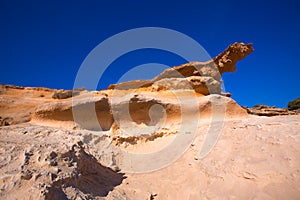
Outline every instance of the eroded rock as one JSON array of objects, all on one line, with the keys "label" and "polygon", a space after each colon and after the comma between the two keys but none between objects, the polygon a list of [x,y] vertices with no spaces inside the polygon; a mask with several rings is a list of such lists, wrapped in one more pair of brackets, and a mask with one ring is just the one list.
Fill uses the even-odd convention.
[{"label": "eroded rock", "polygon": [[[215,85],[213,88],[212,93],[206,89],[203,89],[204,87],[202,83],[201,86],[195,87],[197,92],[201,93],[206,95],[216,93],[220,93],[221,89],[221,77],[224,72],[235,72],[236,68],[236,63],[254,51],[251,44],[237,43],[237,42],[227,47],[225,51],[218,55],[214,58],[208,61],[204,62],[192,62],[166,69],[162,73],[150,80],[136,80],[117,84],[113,84],[108,87],[108,89],[115,89],[124,90],[141,88],[148,87],[162,80],[165,85],[173,85],[172,87],[168,86],[164,86],[167,88],[182,89],[182,83],[181,86],[175,87],[172,81],[177,80],[182,80],[186,78],[189,83],[190,81],[192,87],[196,85],[190,80],[196,80],[195,76],[204,77],[212,79],[218,82],[213,84]],[[206,87],[208,88],[212,85],[208,85]],[[219,84],[218,88],[214,87]],[[208,82],[211,83],[212,81]]]},{"label": "eroded rock", "polygon": [[269,116],[286,115],[292,115],[297,114],[297,112],[291,111],[285,108],[277,108],[274,106],[270,106],[259,104],[260,105],[256,105],[252,108],[244,107],[250,115],[251,114],[261,116]]},{"label": "eroded rock", "polygon": [[165,78],[160,80],[153,83],[152,87],[154,91],[169,90],[193,90],[198,93],[205,94],[203,95],[214,94],[221,94],[221,85],[219,81],[217,81],[211,77],[191,76],[187,78]]},{"label": "eroded rock", "polygon": [[288,109],[291,110],[298,110],[299,113],[300,109],[300,98],[297,98],[293,100],[288,103]]}]

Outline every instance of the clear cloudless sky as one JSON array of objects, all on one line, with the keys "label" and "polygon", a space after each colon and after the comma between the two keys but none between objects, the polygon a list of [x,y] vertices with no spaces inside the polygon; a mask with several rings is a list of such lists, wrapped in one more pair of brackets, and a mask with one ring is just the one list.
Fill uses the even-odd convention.
[{"label": "clear cloudless sky", "polygon": [[[126,30],[141,27],[162,27],[172,29],[183,33],[191,37],[201,44],[212,57],[223,51],[230,44],[236,41],[245,43],[252,42],[255,51],[237,64],[237,72],[224,74],[225,88],[240,105],[252,106],[261,103],[286,108],[287,102],[300,96],[299,82],[300,74],[300,1],[279,0],[273,1],[254,0],[250,1],[217,1],[211,0],[174,1],[152,0],[138,1],[94,0],[88,1],[55,0],[51,1],[21,0],[0,0],[0,83],[27,86],[72,89],[78,69],[89,52],[101,42],[113,35]],[[121,57],[107,70],[105,78],[100,79],[99,89],[107,87],[111,83],[117,82],[121,76],[133,66],[145,63],[154,62],[162,63],[170,66],[182,64],[183,60],[166,52],[158,51],[137,51]]]}]

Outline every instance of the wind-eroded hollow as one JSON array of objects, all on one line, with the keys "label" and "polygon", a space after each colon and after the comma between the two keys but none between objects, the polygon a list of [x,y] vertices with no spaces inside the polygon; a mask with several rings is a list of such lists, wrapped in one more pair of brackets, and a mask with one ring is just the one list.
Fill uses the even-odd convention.
[{"label": "wind-eroded hollow", "polygon": [[41,106],[36,110],[35,115],[36,118],[42,120],[67,121],[73,121],[78,124],[80,128],[91,130],[103,130],[105,131],[110,129],[114,121],[112,113],[110,104],[107,98],[102,98],[95,101],[90,99],[84,99],[74,103],[70,101],[61,103],[53,103],[45,104]]},{"label": "wind-eroded hollow", "polygon": [[132,98],[129,102],[129,113],[131,118],[134,123],[140,124],[142,123],[147,125],[154,126],[155,125],[164,119],[166,113],[165,109],[166,110],[165,106],[160,104],[156,101],[155,100],[151,100],[144,102],[139,101],[137,98]]}]

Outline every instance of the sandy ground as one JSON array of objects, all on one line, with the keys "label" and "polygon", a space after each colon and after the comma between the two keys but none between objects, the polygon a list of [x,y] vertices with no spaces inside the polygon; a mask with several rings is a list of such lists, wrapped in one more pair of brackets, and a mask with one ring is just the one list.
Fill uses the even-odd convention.
[{"label": "sandy ground", "polygon": [[[114,125],[110,130],[99,132],[84,130],[70,126],[64,126],[64,121],[52,120],[31,120],[32,115],[40,104],[55,102],[65,102],[69,100],[54,100],[50,98],[54,91],[40,91],[24,90],[18,94],[18,88],[3,92],[0,96],[0,116],[16,119],[10,126],[0,126],[0,199],[156,199],[284,199],[300,199],[300,115],[267,117],[249,116],[242,114],[242,110],[233,103],[227,112],[229,116],[239,113],[234,117],[228,117],[219,128],[220,134],[216,144],[207,156],[201,157],[200,153],[209,129],[221,122],[212,122],[202,119],[192,140],[176,147],[184,150],[178,158],[161,166],[160,163],[172,156],[172,153],[164,154],[164,150],[171,145],[180,137],[178,124],[175,118],[171,118],[164,130],[156,133],[157,135],[136,140],[114,140],[117,134]],[[126,155],[141,155],[140,163],[131,162]],[[146,171],[130,171],[127,166],[144,168]],[[139,123],[138,128],[148,127]],[[191,124],[196,119],[190,118]],[[140,130],[133,127],[132,131]],[[174,154],[179,149],[173,149]],[[22,120],[25,115],[27,120]]]}]

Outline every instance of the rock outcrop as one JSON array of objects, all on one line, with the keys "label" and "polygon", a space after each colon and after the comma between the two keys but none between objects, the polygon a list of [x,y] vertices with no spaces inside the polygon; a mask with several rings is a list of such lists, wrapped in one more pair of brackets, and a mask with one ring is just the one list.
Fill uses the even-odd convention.
[{"label": "rock outcrop", "polygon": [[182,77],[199,76],[206,76],[214,78],[215,80],[219,80],[224,72],[236,72],[236,63],[241,60],[254,51],[251,42],[250,44],[238,43],[237,42],[224,49],[226,50],[209,61],[203,62],[192,62],[185,64],[169,69],[167,69],[158,76],[154,78],[154,81],[157,81],[161,79],[168,78],[172,78],[176,77],[178,78]]},{"label": "rock outcrop", "polygon": [[[101,94],[80,95],[70,100],[67,99],[59,103],[55,102],[51,102],[41,105],[37,108],[33,117],[33,121],[62,121],[65,126],[82,128],[90,130],[103,130],[107,131],[114,127],[113,129],[116,133],[121,123],[127,123],[130,121],[136,124],[145,124],[146,126],[155,125],[160,121],[172,119],[174,122],[174,115],[179,120],[181,116],[181,112],[192,113],[199,109],[201,117],[205,116],[209,118],[213,117],[212,107],[217,102],[213,102],[209,99],[216,99],[211,94],[221,95],[221,75],[225,72],[231,72],[235,71],[235,66],[237,62],[247,56],[253,51],[252,44],[234,43],[228,47],[225,51],[214,58],[206,62],[193,62],[167,69],[151,80],[137,80],[111,85],[108,90],[103,90]],[[218,112],[223,113],[226,118],[244,117],[248,114],[230,98],[230,100],[225,97],[219,97],[218,101],[223,103],[223,111],[219,110]],[[70,97],[72,91],[58,91],[53,95],[63,99]],[[159,107],[163,110],[155,110],[153,117],[149,114],[153,106]],[[208,95],[208,99],[202,96]],[[230,110],[235,110],[235,112],[230,112]],[[153,131],[151,134],[157,134]]]},{"label": "rock outcrop", "polygon": [[[113,84],[108,87],[108,89],[124,89],[124,90],[141,88],[144,87],[148,87],[154,84],[159,84],[158,81],[164,80],[164,84],[165,83],[173,84],[174,78],[181,79],[181,83],[186,77],[186,80],[193,88],[195,85],[196,76],[201,77],[198,82],[206,82],[205,80],[210,79],[209,82],[217,81],[219,86],[216,90],[216,83],[214,83],[212,89],[210,84],[205,85],[207,89],[195,90],[200,93],[204,91],[205,95],[210,94],[221,94],[221,77],[224,72],[235,72],[236,68],[236,63],[254,51],[251,42],[250,44],[238,43],[236,42],[228,47],[225,51],[214,58],[208,61],[204,62],[192,62],[164,70],[162,73],[155,77],[151,80],[140,80],[125,82],[126,83]],[[186,89],[188,84],[181,84],[175,87],[167,87],[170,89]]]},{"label": "rock outcrop", "polygon": [[300,107],[300,98],[297,98],[293,100],[288,103],[288,109],[291,110],[298,110],[299,113]]},{"label": "rock outcrop", "polygon": [[245,108],[249,114],[261,116],[270,116],[287,115],[293,115],[298,113],[295,111],[291,111],[286,108],[278,108],[274,106],[269,106],[260,104],[252,107],[253,108],[243,107],[244,108]]},{"label": "rock outcrop", "polygon": [[221,77],[223,73],[235,71],[235,64],[253,51],[252,44],[233,43],[224,52],[207,62],[192,62],[166,70],[151,80],[138,80],[112,85],[107,90],[97,91],[79,91],[75,97],[70,91],[0,85],[0,199],[124,199],[220,199],[224,198],[241,199],[299,199],[300,177],[299,115],[270,117],[249,116],[247,112],[270,116],[283,115],[290,111],[264,106],[258,106],[252,109],[243,109],[234,100],[221,94]]},{"label": "rock outcrop", "polygon": [[214,94],[221,94],[221,82],[217,81],[211,77],[193,76],[189,76],[191,77],[183,78],[165,78],[157,81],[153,83],[152,88],[154,91],[169,90],[193,90],[198,93],[205,95]]}]

